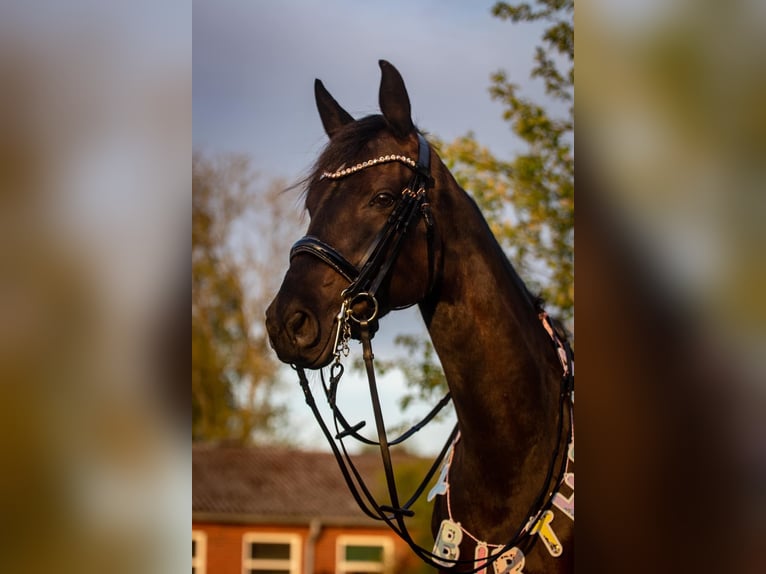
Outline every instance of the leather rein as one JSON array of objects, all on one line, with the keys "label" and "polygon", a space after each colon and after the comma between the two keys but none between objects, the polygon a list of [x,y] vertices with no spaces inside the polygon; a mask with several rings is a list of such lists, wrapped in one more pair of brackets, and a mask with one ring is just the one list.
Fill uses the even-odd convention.
[{"label": "leather rein", "polygon": [[[349,489],[361,510],[372,519],[384,521],[428,565],[438,568],[477,564],[474,559],[448,559],[420,546],[413,539],[403,518],[415,515],[411,508],[424,492],[458,436],[458,428],[456,424],[443,447],[412,496],[402,503],[396,486],[390,448],[405,441],[431,421],[450,401],[450,393],[446,394],[423,419],[397,438],[388,440],[377,387],[371,341],[374,335],[379,308],[376,294],[396,260],[408,231],[422,216],[427,230],[430,293],[436,280],[433,247],[433,219],[425,192],[433,183],[430,174],[430,146],[422,135],[418,133],[419,150],[417,163],[403,156],[385,156],[331,173],[324,172],[322,178],[339,179],[381,163],[397,161],[413,169],[414,174],[382,229],[378,232],[358,266],[354,265],[333,247],[317,238],[307,235],[296,242],[290,252],[290,259],[301,253],[312,255],[329,266],[348,281],[349,285],[342,293],[341,309],[337,317],[329,385],[320,369],[323,392],[333,414],[334,434],[330,429],[319,411],[304,370],[294,365],[305,399],[330,446]],[[336,405],[337,388],[344,371],[340,358],[349,354],[348,344],[354,326],[354,337],[361,340],[378,441],[371,440],[357,433],[367,422],[350,424]],[[342,441],[349,436],[362,443],[379,447],[391,505],[380,504],[369,490]],[[483,564],[465,572],[477,572],[493,562],[527,536],[530,525],[548,509],[565,471],[567,456],[556,469],[562,441],[558,441],[544,485],[529,514],[531,518],[502,549],[486,559]],[[559,436],[566,435],[564,445],[571,439],[571,430],[564,429],[564,404],[572,405],[568,398],[573,388],[572,356],[570,346],[555,334],[546,315],[540,319],[556,344],[564,369],[559,418]]]}]

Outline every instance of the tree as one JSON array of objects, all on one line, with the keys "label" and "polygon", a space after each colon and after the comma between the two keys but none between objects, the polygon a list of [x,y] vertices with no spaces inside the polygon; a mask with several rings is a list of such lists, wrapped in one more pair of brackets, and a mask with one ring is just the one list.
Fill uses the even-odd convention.
[{"label": "tree", "polygon": [[[274,278],[279,276],[270,264],[274,253],[284,253],[283,239],[291,222],[282,209],[281,185],[276,181],[266,190],[255,188],[256,177],[244,156],[225,156],[214,160],[195,152],[193,159],[192,263],[192,440],[232,439],[245,442],[273,436],[275,424],[284,414],[284,408],[273,403],[272,392],[277,382],[278,364],[269,347],[262,317],[266,299],[272,294]],[[257,235],[257,241],[247,241],[248,233]]]}]

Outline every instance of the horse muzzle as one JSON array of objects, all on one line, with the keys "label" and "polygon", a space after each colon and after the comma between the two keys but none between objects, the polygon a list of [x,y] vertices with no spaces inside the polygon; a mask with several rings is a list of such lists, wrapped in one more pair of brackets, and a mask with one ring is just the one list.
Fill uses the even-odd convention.
[{"label": "horse muzzle", "polygon": [[332,356],[329,347],[329,341],[330,337],[323,333],[320,323],[316,316],[308,309],[296,304],[281,305],[277,297],[269,306],[266,311],[266,326],[270,342],[279,359],[283,362],[307,368],[318,368],[329,362]]}]

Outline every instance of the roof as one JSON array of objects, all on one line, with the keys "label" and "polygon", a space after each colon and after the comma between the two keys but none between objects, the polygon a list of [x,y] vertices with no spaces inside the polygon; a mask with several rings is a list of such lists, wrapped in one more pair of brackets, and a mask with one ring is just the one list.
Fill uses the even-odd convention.
[{"label": "roof", "polygon": [[[303,451],[280,447],[252,447],[194,444],[192,448],[192,511],[194,520],[237,523],[265,523],[306,524],[315,518],[341,525],[367,525],[377,523],[363,514],[346,485],[333,454]],[[355,455],[353,460],[372,493],[378,496],[386,490],[379,453]]]}]

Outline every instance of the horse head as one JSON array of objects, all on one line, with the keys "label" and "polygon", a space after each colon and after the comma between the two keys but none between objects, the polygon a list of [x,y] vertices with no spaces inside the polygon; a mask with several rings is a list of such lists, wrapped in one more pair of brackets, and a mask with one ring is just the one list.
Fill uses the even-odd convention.
[{"label": "horse head", "polygon": [[[307,235],[292,248],[290,265],[278,293],[266,311],[266,322],[272,346],[282,361],[306,368],[319,368],[329,363],[335,353],[339,327],[339,311],[346,303],[352,310],[352,316],[364,316],[374,323],[391,310],[417,304],[428,294],[433,284],[438,247],[424,194],[430,178],[426,171],[432,153],[412,122],[409,98],[401,75],[390,63],[380,60],[382,75],[379,93],[380,115],[372,115],[356,120],[338,104],[318,79],[315,83],[316,103],[323,126],[330,140],[307,180],[305,203],[310,219]],[[403,226],[408,229],[400,237],[391,239]],[[415,199],[417,190],[411,187],[422,187],[423,193]]]}]

